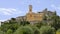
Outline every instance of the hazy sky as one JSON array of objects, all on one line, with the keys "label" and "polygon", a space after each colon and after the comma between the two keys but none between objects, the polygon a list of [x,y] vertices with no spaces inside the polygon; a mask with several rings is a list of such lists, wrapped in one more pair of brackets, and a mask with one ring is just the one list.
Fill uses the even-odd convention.
[{"label": "hazy sky", "polygon": [[3,20],[10,19],[12,17],[16,17],[25,15],[28,11],[29,6],[28,8],[28,6],[31,4],[33,7],[33,12],[36,12],[44,10],[46,8],[48,8],[48,10],[55,11],[56,10],[58,15],[60,15],[59,12],[60,14],[60,0],[0,0],[0,21]]}]

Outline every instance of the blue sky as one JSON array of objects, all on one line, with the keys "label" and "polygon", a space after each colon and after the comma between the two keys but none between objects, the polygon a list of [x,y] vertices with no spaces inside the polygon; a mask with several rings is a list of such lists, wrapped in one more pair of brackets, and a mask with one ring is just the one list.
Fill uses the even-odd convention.
[{"label": "blue sky", "polygon": [[55,11],[56,9],[57,14],[60,15],[59,12],[60,14],[60,0],[0,0],[0,21],[3,21],[9,19],[13,17],[23,16],[24,15],[28,12],[28,8],[30,7],[27,7],[31,4],[33,7],[33,12],[36,12],[44,10],[46,8],[48,8],[48,10]]}]

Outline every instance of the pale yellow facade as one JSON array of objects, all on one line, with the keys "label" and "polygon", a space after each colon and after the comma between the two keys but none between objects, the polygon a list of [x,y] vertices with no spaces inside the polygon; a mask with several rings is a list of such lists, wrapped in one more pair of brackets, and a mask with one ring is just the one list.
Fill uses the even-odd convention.
[{"label": "pale yellow facade", "polygon": [[43,19],[43,17],[44,13],[36,13],[32,12],[32,5],[29,5],[29,11],[26,15],[26,20],[29,21],[42,21]]}]

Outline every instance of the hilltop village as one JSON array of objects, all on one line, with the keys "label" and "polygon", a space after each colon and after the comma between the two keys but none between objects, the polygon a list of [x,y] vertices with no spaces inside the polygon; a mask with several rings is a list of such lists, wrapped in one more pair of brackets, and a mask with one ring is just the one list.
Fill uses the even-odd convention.
[{"label": "hilltop village", "polygon": [[0,34],[60,34],[60,15],[59,17],[56,13],[56,11],[48,11],[48,9],[46,8],[43,10],[36,13],[31,9],[33,8],[32,5],[29,5],[29,9],[28,13],[25,13],[27,14],[23,16],[19,16],[15,18],[10,18],[12,19],[2,22],[1,23],[0,30]]},{"label": "hilltop village", "polygon": [[[40,21],[44,20],[45,16],[50,17],[48,16],[53,16],[54,15],[56,11],[48,11],[46,7],[43,11],[35,13],[32,11],[32,5],[29,5],[29,9],[28,13],[25,14],[27,15],[18,17],[16,19],[18,22],[21,21],[25,20],[26,21],[30,22],[32,24],[39,22],[42,22]],[[50,19],[49,18],[49,20],[50,20]]]},{"label": "hilltop village", "polygon": [[[47,21],[47,20],[51,22],[51,19],[49,19],[45,20],[44,19],[46,15],[46,17],[50,17],[54,15],[56,12],[57,11],[48,11],[47,8],[46,8],[40,12],[34,13],[32,10],[33,6],[32,8],[32,5],[29,5],[29,9],[28,14],[27,12],[25,16],[19,16],[15,18],[17,22],[23,21],[27,21],[31,23],[29,24],[32,24],[37,23],[43,21],[43,19],[46,23]],[[9,20],[8,20],[4,22],[9,22]],[[2,22],[2,24],[3,24],[3,23]]]}]

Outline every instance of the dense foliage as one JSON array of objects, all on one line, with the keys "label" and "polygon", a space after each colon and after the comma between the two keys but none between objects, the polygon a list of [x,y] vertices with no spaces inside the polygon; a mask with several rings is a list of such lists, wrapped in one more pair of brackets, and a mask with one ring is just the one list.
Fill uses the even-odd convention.
[{"label": "dense foliage", "polygon": [[57,16],[56,13],[52,16],[44,16],[44,17],[43,21],[40,22],[32,25],[27,21],[23,21],[17,22],[15,18],[10,18],[12,19],[8,21],[10,22],[2,22],[5,24],[1,25],[0,30],[0,34],[60,34],[60,16]]}]

